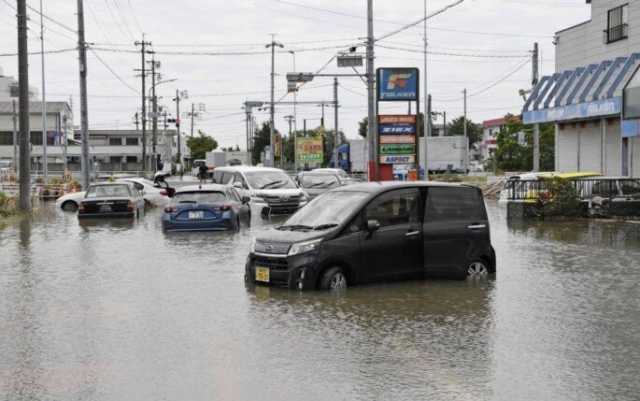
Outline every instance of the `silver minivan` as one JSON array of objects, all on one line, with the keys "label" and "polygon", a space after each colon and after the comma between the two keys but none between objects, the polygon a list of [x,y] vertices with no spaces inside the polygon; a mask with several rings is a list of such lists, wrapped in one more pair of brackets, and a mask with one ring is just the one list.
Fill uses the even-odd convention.
[{"label": "silver minivan", "polygon": [[287,214],[292,214],[308,203],[308,197],[283,170],[274,168],[243,166],[227,166],[214,169],[213,179],[214,183],[232,186],[243,196],[250,197],[250,203],[252,210],[258,212],[263,216]]}]

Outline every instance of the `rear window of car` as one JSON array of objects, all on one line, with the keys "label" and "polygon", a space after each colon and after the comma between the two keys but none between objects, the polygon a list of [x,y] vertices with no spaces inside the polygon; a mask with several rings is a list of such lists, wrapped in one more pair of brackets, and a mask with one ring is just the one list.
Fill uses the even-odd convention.
[{"label": "rear window of car", "polygon": [[227,200],[227,196],[222,192],[183,192],[179,193],[176,193],[172,201],[177,204],[182,203],[202,203],[206,204],[223,202]]},{"label": "rear window of car", "polygon": [[93,198],[116,197],[127,197],[131,196],[129,188],[127,185],[102,185],[98,186],[92,186],[87,190],[86,198]]},{"label": "rear window of car", "polygon": [[470,221],[473,220],[484,220],[487,218],[482,197],[479,191],[473,188],[436,188],[432,187],[428,189],[425,210],[425,221],[430,222],[460,220]]}]

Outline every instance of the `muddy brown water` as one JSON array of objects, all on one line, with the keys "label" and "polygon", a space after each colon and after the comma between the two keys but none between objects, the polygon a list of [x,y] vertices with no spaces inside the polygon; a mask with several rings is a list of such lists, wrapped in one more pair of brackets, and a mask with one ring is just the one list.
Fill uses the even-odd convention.
[{"label": "muddy brown water", "polygon": [[499,259],[496,279],[476,281],[421,281],[351,288],[340,294],[245,287],[242,273],[251,236],[269,224],[254,220],[253,226],[234,234],[166,234],[161,231],[159,210],[149,212],[138,222],[101,221],[80,225],[75,215],[56,211],[51,204],[37,219],[12,222],[0,230],[0,400],[415,400],[638,400],[640,385],[640,225],[618,222],[574,221],[507,224],[503,210],[490,203],[493,242]]}]

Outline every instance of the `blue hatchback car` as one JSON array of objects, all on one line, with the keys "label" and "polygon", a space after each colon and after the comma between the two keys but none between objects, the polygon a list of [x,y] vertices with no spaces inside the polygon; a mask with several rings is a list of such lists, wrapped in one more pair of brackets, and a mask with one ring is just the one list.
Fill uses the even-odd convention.
[{"label": "blue hatchback car", "polygon": [[242,220],[250,220],[249,198],[242,199],[234,188],[213,184],[195,186],[188,186],[177,189],[169,206],[165,208],[162,218],[163,229],[167,231],[216,231],[239,230]]}]

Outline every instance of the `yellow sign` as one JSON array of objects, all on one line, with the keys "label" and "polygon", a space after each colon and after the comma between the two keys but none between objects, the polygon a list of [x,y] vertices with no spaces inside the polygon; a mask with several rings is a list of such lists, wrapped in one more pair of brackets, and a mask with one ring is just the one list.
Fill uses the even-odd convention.
[{"label": "yellow sign", "polygon": [[297,138],[297,158],[299,162],[308,163],[323,163],[323,142],[321,138]]}]

